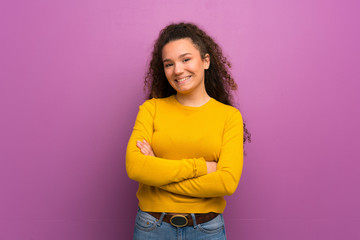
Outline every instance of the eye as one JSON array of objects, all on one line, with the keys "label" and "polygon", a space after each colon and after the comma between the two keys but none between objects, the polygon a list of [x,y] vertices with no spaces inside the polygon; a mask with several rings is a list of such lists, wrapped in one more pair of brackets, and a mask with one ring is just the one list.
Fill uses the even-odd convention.
[{"label": "eye", "polygon": [[186,62],[190,60],[191,59],[187,58],[182,61],[185,62]]},{"label": "eye", "polygon": [[164,67],[167,68],[173,65],[174,64],[169,63],[167,64],[165,64]]}]

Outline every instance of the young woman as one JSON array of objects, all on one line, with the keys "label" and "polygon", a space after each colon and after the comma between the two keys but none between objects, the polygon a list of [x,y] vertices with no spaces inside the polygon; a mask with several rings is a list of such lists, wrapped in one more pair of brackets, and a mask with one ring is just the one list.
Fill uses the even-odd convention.
[{"label": "young woman", "polygon": [[161,31],[155,43],[148,72],[146,76],[145,85],[150,91],[148,99],[140,106],[133,131],[127,147],[126,166],[128,177],[140,183],[137,195],[139,204],[134,233],[134,239],[167,239],[226,239],[224,223],[222,214],[226,204],[223,196],[233,194],[239,182],[243,165],[243,143],[246,138],[251,139],[247,132],[239,110],[231,106],[231,91],[237,87],[228,70],[230,64],[223,55],[220,47],[202,30],[190,23],[170,24]]}]

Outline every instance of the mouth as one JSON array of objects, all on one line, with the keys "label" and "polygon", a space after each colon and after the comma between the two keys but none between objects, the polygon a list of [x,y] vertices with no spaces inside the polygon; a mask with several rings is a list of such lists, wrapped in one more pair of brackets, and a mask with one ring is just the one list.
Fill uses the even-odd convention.
[{"label": "mouth", "polygon": [[187,76],[182,78],[176,79],[174,80],[178,83],[181,83],[191,78],[191,76]]}]

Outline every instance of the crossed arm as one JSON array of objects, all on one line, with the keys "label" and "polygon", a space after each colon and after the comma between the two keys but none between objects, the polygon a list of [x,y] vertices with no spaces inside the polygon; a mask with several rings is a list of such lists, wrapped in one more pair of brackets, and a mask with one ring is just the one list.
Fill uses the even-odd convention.
[{"label": "crossed arm", "polygon": [[[158,186],[160,188],[173,193],[194,197],[216,197],[234,194],[237,187],[242,172],[243,162],[243,124],[240,112],[236,112],[231,115],[231,119],[227,122],[225,131],[224,129],[223,143],[219,160],[217,165],[215,162],[206,162],[207,166],[207,172],[208,174],[182,180],[183,181],[174,182]],[[137,141],[136,145],[142,154],[148,156],[155,156],[150,144],[144,140],[142,141]]]},{"label": "crossed arm", "polygon": [[[137,141],[136,145],[140,150],[142,154],[155,157],[155,155],[149,143],[144,139],[143,141]],[[212,161],[206,161],[207,173],[208,174],[216,171],[217,169],[217,163]]]},{"label": "crossed arm", "polygon": [[136,146],[138,141],[148,141],[152,139],[154,117],[156,109],[156,103],[154,99],[147,101],[141,106],[137,117],[135,123],[133,131],[128,143],[126,154],[126,168],[129,178],[141,183],[151,186],[159,186],[166,185],[170,183],[179,182],[188,179],[199,177],[207,174],[207,165],[204,158],[199,158],[181,159],[177,160],[161,158],[157,157],[153,154],[143,154],[144,150],[140,151],[138,147]]}]

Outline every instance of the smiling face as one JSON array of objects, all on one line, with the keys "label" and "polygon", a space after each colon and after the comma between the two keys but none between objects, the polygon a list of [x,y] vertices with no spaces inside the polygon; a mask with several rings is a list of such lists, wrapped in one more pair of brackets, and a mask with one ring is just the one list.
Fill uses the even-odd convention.
[{"label": "smiling face", "polygon": [[204,75],[205,69],[208,69],[210,64],[210,58],[208,54],[205,54],[204,58],[201,57],[200,52],[193,43],[189,37],[182,39],[171,41],[164,46],[162,50],[162,55],[164,70],[167,79],[169,83],[177,92],[179,94],[185,95],[190,94],[206,94],[205,86],[204,81]]}]

